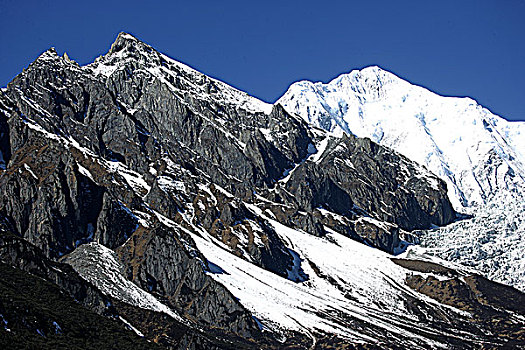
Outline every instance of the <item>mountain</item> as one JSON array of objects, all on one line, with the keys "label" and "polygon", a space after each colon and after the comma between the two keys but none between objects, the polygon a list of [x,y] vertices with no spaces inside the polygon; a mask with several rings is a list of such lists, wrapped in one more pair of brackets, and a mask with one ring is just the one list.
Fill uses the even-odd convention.
[{"label": "mountain", "polygon": [[428,247],[427,252],[480,270],[488,277],[525,290],[525,216],[525,122],[510,122],[493,114],[470,98],[442,97],[420,86],[413,85],[378,67],[374,66],[341,75],[327,84],[304,81],[294,83],[278,101],[290,113],[295,113],[310,123],[337,135],[347,133],[369,138],[373,141],[397,151],[424,166],[447,183],[449,197],[456,211],[473,215],[473,218],[442,228],[422,237],[423,245]]},{"label": "mountain", "polygon": [[349,134],[334,135],[286,111],[280,104],[270,105],[165,56],[129,34],[120,33],[108,53],[84,67],[50,48],[0,92],[0,149],[4,165],[0,171],[0,264],[3,278],[0,285],[0,343],[4,348],[39,347],[127,347],[131,341],[144,348],[197,349],[367,348],[516,347],[525,344],[522,328],[525,295],[517,289],[489,280],[464,267],[406,249],[427,230],[452,224],[460,217],[448,198],[446,183],[413,160],[375,142]]}]

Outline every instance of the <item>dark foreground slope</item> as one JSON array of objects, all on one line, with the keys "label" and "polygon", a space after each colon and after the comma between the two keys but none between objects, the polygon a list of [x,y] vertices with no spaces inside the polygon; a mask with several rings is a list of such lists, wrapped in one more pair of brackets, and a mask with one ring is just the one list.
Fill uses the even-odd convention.
[{"label": "dark foreground slope", "polygon": [[4,349],[22,349],[55,348],[82,349],[91,348],[104,349],[125,348],[148,349],[156,349],[160,347],[145,340],[124,327],[122,322],[96,314],[92,311],[81,306],[73,299],[63,293],[57,285],[51,283],[12,267],[4,264],[0,264],[0,271],[2,278],[0,285],[0,312],[2,316],[3,327],[0,331],[0,346]]}]

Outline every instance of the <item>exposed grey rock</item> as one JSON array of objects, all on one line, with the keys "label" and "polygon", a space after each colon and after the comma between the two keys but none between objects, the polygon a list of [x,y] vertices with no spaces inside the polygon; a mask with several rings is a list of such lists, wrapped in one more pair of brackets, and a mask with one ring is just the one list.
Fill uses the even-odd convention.
[{"label": "exposed grey rock", "polygon": [[347,215],[351,212],[373,216],[381,220],[394,223],[406,230],[413,230],[419,228],[429,228],[433,225],[443,225],[451,222],[455,217],[455,213],[447,198],[445,183],[430,173],[422,177],[416,165],[404,157],[368,140],[345,135],[340,139],[333,139],[318,163],[306,162],[300,165],[294,172],[284,188],[296,198],[300,207],[308,212],[320,206],[342,215]]}]

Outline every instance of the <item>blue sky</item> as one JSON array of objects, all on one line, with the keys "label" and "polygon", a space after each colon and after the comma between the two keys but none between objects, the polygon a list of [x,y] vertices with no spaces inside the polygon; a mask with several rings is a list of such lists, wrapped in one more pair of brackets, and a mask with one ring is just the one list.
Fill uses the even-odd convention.
[{"label": "blue sky", "polygon": [[42,52],[54,45],[59,53],[67,51],[69,56],[81,64],[89,63],[97,56],[106,52],[118,33],[125,30],[170,56],[262,99],[269,102],[275,101],[293,81],[305,79],[325,82],[344,72],[370,65],[378,65],[412,82],[444,95],[470,96],[496,113],[511,120],[525,120],[525,0],[471,1],[276,1],[149,1],[49,1],[0,0],[0,86],[4,86]]}]

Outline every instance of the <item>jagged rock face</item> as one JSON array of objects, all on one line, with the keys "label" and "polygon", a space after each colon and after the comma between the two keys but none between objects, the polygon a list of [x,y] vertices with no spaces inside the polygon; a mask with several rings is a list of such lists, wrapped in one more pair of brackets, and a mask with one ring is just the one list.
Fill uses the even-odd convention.
[{"label": "jagged rock face", "polygon": [[318,163],[308,162],[294,171],[285,188],[302,202],[301,207],[310,210],[319,207],[324,207],[338,214],[345,215],[357,207],[381,220],[394,223],[407,230],[446,224],[454,219],[455,213],[446,197],[446,184],[436,177],[425,178],[409,160],[368,140],[345,135],[342,139],[336,141],[321,157]]},{"label": "jagged rock face", "polygon": [[76,246],[85,242],[92,237],[96,229],[97,219],[103,205],[104,189],[79,172],[69,153],[63,153],[59,146],[40,137],[29,137],[27,142],[13,154],[12,162],[18,165],[9,168],[0,181],[4,195],[2,199],[2,210],[5,217],[9,218],[20,234],[29,241],[39,246],[50,256],[56,258],[71,250]]},{"label": "jagged rock face", "polygon": [[[237,270],[223,269],[199,249],[211,245],[240,265],[247,264],[258,272],[244,271],[251,282],[308,288],[320,287],[327,293],[342,293],[341,299],[353,303],[368,294],[346,280],[347,276],[328,276],[324,265],[301,256],[300,243],[291,241],[292,234],[304,234],[321,244],[350,238],[389,253],[399,253],[403,238],[411,235],[407,231],[447,224],[455,218],[445,184],[421,167],[402,156],[367,139],[350,136],[336,138],[287,113],[280,105],[268,105],[172,60],[125,33],[120,35],[107,54],[84,68],[50,49],[0,92],[0,147],[6,168],[0,171],[0,214],[14,234],[42,250],[39,260],[62,260],[102,295],[110,295],[117,313],[128,316],[142,326],[147,338],[169,347],[260,347],[265,342],[269,348],[282,346],[248,312],[249,297],[239,301],[233,287],[216,275],[237,276]],[[379,331],[382,343],[392,345],[391,332],[353,314],[333,313],[334,304],[314,312],[332,318],[330,324],[347,322],[358,330],[366,328],[366,338]],[[394,306],[406,301],[420,316],[432,309],[420,300],[412,301],[405,290],[391,282],[381,273],[376,281],[392,288],[385,294]],[[344,342],[316,329],[311,336],[301,335],[302,328],[281,329],[293,345],[304,346],[313,335],[326,347]],[[151,305],[137,303],[131,294],[151,297]],[[260,282],[256,273],[270,273],[275,282]],[[140,308],[145,308],[145,320],[140,318]],[[21,259],[9,253],[11,262]],[[375,298],[368,304],[381,305]],[[418,340],[406,344],[424,344]],[[299,295],[309,295],[302,288]],[[402,324],[409,318],[398,318]],[[439,329],[445,327],[440,318]]]},{"label": "jagged rock face", "polygon": [[[129,185],[124,186],[102,167],[96,168],[97,160],[91,159],[92,165],[84,164],[90,171],[80,165],[85,159],[83,154],[77,150],[73,152],[55,139],[45,140],[44,135],[24,126],[28,141],[15,151],[11,160],[12,166],[5,171],[0,181],[4,194],[2,207],[3,215],[14,228],[14,232],[40,247],[49,257],[56,258],[70,252],[81,244],[94,240],[112,248],[120,246],[140,229],[137,219],[123,203],[132,207],[141,201]],[[181,310],[190,303],[193,309],[185,311],[204,325],[225,328],[227,332],[238,333],[245,337],[252,337],[251,331],[258,331],[256,324],[243,307],[221,286],[204,274],[202,261],[189,257],[184,247],[170,242],[160,242],[160,235],[153,238],[154,245],[146,252],[147,259],[144,264],[151,275],[157,277],[162,284],[173,283],[171,275],[182,275],[185,283],[178,287],[189,285],[188,290],[174,292],[170,288],[159,293],[172,299]],[[176,253],[185,259],[185,264],[172,264]],[[167,246],[172,251],[163,257],[157,250]],[[158,277],[155,270],[160,266],[168,273]],[[97,185],[93,178],[103,183],[107,182],[105,187]],[[227,321],[219,320],[222,313],[227,315]],[[16,138],[16,134],[11,132],[11,137]],[[146,246],[152,242],[141,242]],[[151,258],[160,263],[154,264]],[[137,278],[138,283],[143,281]]]},{"label": "jagged rock face", "polygon": [[222,286],[209,277],[202,273],[204,264],[202,260],[196,259],[186,252],[179,237],[184,236],[180,232],[174,237],[173,229],[167,230],[161,227],[148,232],[137,231],[126,244],[118,248],[117,252],[127,267],[126,275],[144,289],[168,299],[167,304],[182,314],[202,324],[226,329],[245,337],[251,337],[250,329],[254,326],[253,320],[239,303],[234,302],[234,297]]}]

